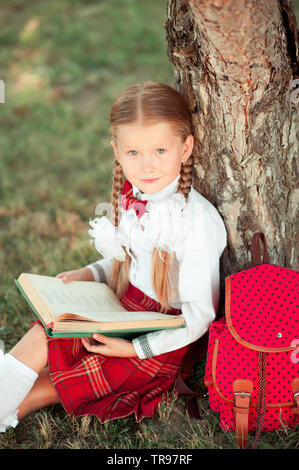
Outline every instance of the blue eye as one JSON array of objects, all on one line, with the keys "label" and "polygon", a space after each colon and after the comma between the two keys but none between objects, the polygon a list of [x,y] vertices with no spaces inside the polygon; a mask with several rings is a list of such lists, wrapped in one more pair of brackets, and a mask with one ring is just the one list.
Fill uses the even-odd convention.
[{"label": "blue eye", "polygon": [[159,153],[159,151],[162,151],[164,153],[166,150],[161,148],[162,149],[157,149],[158,152],[161,156],[162,153]]},{"label": "blue eye", "polygon": [[133,150],[132,150],[127,153],[131,154],[131,152],[135,152],[135,155],[133,155],[134,157],[137,153],[137,151]]}]

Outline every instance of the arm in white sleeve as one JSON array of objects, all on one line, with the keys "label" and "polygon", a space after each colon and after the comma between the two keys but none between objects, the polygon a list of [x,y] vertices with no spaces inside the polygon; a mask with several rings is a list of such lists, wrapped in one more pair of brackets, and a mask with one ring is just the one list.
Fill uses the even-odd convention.
[{"label": "arm in white sleeve", "polygon": [[112,265],[114,260],[113,256],[108,258],[104,258],[88,265],[85,267],[87,267],[92,271],[94,278],[95,282],[102,282],[108,284],[108,282],[112,268]]},{"label": "arm in white sleeve", "polygon": [[226,232],[222,220],[220,219],[223,225],[215,224],[212,219],[204,217],[203,224],[204,229],[196,238],[196,244],[186,242],[186,248],[179,262],[179,274],[178,289],[179,297],[182,303],[182,312],[181,316],[185,319],[186,327],[173,330],[161,330],[143,335],[132,340],[134,347],[139,358],[151,357],[178,349],[195,341],[205,334],[216,315],[218,308],[220,280],[219,265],[220,257],[226,245]]},{"label": "arm in white sleeve", "polygon": [[143,335],[132,340],[136,352],[139,358],[142,359],[155,356],[181,348],[189,344],[198,339],[205,334],[214,318],[215,318],[215,313],[212,309],[208,309],[205,311],[201,303],[192,302],[182,304],[182,317],[185,319],[186,327],[173,330],[161,330]]}]

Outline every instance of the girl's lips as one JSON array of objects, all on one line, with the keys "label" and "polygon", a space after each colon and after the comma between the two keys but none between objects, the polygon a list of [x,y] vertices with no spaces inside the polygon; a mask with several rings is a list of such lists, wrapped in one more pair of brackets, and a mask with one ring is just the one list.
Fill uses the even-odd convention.
[{"label": "girl's lips", "polygon": [[158,180],[160,178],[156,178],[154,179],[143,179],[140,181],[147,183],[153,182]]}]

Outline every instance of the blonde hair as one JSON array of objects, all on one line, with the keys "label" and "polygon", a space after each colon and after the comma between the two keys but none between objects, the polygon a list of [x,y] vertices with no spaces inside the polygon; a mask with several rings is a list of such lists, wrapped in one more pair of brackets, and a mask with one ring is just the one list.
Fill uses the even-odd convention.
[{"label": "blonde hair", "polygon": [[[122,125],[139,122],[147,125],[165,121],[174,126],[174,131],[185,141],[189,134],[193,134],[192,116],[186,101],[178,91],[168,85],[153,81],[148,81],[129,86],[117,97],[110,111],[110,127],[113,140],[117,142],[117,128]],[[170,308],[168,300],[170,285],[168,275],[172,254],[162,250],[159,255],[158,249],[154,247],[152,253],[151,277],[153,286],[161,307],[160,313],[166,313]],[[126,252],[126,258],[124,262],[114,259],[108,284],[116,294],[118,298],[122,297],[129,285],[129,271],[131,259]],[[123,174],[121,166],[115,157],[113,165],[113,176],[111,200],[114,211],[114,223],[117,227],[119,220],[119,200],[123,186]],[[192,182],[193,154],[181,167],[177,192],[182,193],[187,201]]]}]

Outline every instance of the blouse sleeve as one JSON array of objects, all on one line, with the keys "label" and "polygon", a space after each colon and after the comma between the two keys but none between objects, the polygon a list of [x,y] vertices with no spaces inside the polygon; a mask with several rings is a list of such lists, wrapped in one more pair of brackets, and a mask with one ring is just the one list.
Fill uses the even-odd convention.
[{"label": "blouse sleeve", "polygon": [[112,268],[113,260],[114,262],[114,257],[107,257],[109,258],[104,258],[97,261],[86,266],[87,267],[92,271],[94,278],[95,282],[102,282],[108,284],[108,282]]},{"label": "blouse sleeve", "polygon": [[178,259],[179,263],[178,293],[181,303],[182,316],[185,320],[186,327],[173,330],[162,330],[149,333],[132,340],[134,347],[139,358],[151,357],[181,348],[195,341],[205,334],[216,315],[218,308],[220,280],[219,268],[220,264],[220,257],[226,246],[226,232],[224,224],[219,214],[212,211],[212,214],[202,214],[200,218],[201,222],[200,227],[187,241],[182,254]]}]

